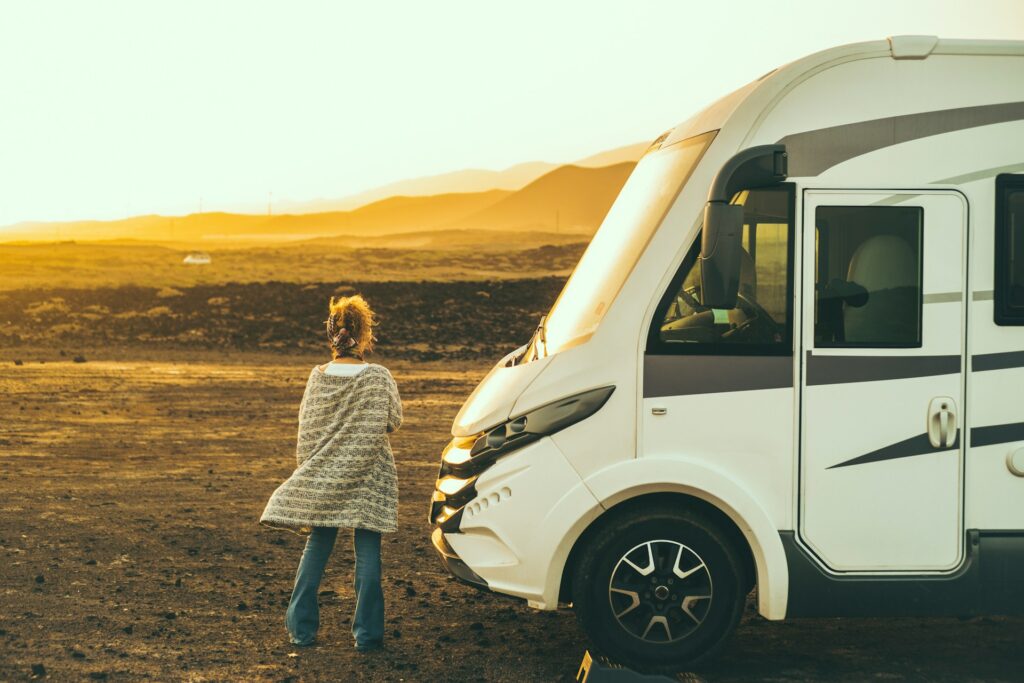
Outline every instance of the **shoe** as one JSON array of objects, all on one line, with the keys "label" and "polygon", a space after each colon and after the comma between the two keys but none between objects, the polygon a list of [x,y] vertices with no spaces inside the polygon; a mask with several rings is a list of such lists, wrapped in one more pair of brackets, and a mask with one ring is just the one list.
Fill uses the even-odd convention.
[{"label": "shoe", "polygon": [[289,640],[292,645],[299,647],[308,647],[316,644],[316,639],[314,638],[310,640],[306,641],[298,641],[294,639],[290,638]]},{"label": "shoe", "polygon": [[383,643],[380,641],[373,642],[364,644],[356,644],[355,648],[357,652],[365,653],[383,649]]}]

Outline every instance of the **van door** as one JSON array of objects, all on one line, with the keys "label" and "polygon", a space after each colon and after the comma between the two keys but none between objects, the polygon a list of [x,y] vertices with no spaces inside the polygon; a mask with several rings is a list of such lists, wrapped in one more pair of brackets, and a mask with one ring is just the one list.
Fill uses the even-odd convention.
[{"label": "van door", "polygon": [[802,342],[799,530],[802,541],[824,565],[838,572],[939,572],[954,569],[963,558],[963,425],[965,385],[966,202],[958,192],[892,192],[806,190],[803,194]]}]

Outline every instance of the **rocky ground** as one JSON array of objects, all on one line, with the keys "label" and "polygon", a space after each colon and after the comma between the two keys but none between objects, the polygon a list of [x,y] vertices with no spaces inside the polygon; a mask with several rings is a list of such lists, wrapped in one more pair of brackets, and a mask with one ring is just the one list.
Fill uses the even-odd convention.
[{"label": "rocky ground", "polygon": [[[292,469],[296,408],[309,367],[322,355],[174,349],[146,354],[82,346],[85,364],[36,348],[0,349],[0,668],[0,680],[219,681],[572,681],[586,645],[570,611],[539,613],[516,601],[481,593],[448,579],[433,556],[424,513],[450,420],[488,364],[477,361],[421,362],[383,359],[393,368],[406,402],[406,425],[393,439],[401,485],[401,532],[385,540],[385,589],[388,613],[387,650],[367,656],[354,652],[349,631],[352,599],[350,547],[340,543],[321,592],[323,626],[318,646],[299,650],[288,645],[281,620],[303,541],[295,535],[261,528],[255,523],[268,495]],[[679,680],[734,681],[963,681],[1020,680],[1022,619],[811,620],[769,624],[748,609],[735,640],[716,664]]]},{"label": "rocky ground", "polygon": [[22,289],[0,293],[0,350],[16,356],[62,351],[74,358],[86,348],[97,348],[106,353],[129,348],[160,355],[172,350],[271,350],[291,353],[324,348],[323,326],[329,297],[361,292],[375,309],[380,322],[376,330],[379,352],[389,357],[423,361],[443,359],[476,360],[494,359],[528,340],[541,315],[549,309],[565,281],[560,277],[512,280],[318,283],[303,284],[279,282],[200,285],[185,288],[132,286],[71,289]]}]

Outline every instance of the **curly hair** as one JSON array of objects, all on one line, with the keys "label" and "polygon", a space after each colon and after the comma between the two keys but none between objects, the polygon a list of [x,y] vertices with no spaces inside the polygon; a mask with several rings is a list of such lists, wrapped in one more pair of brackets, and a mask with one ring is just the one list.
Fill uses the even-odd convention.
[{"label": "curly hair", "polygon": [[361,358],[365,352],[372,351],[374,339],[373,333],[374,314],[368,303],[359,294],[349,297],[331,298],[329,306],[329,317],[325,322],[329,344],[335,359],[346,356]]}]

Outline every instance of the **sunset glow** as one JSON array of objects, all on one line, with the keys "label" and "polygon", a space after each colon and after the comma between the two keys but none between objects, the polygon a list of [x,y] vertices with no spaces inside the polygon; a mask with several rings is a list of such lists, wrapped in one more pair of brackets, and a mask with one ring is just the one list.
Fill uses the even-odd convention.
[{"label": "sunset glow", "polygon": [[[536,159],[564,163],[612,147],[651,139],[701,107],[780,64],[831,45],[901,33],[932,33],[950,37],[1013,38],[1024,21],[1024,6],[1014,1],[863,3],[847,6],[810,2],[706,4],[663,2],[611,6],[588,3],[517,3],[502,11],[477,3],[407,3],[267,5],[244,2],[102,3],[7,3],[0,12],[0,88],[6,105],[0,110],[0,225],[39,220],[111,219],[153,213],[181,215],[203,211],[284,212],[294,201],[342,197],[397,180],[473,168],[500,169]],[[728,26],[729,43],[708,28]]]}]

